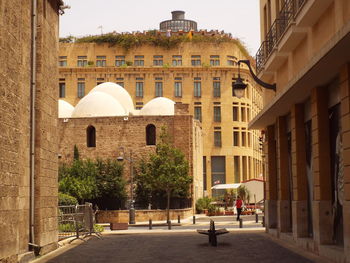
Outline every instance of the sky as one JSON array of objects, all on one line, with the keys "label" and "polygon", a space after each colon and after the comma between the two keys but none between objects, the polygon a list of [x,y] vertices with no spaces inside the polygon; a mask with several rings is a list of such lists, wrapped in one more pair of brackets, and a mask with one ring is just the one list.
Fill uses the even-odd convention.
[{"label": "sky", "polygon": [[185,11],[185,19],[197,21],[198,29],[219,30],[223,30],[227,33],[231,33],[233,37],[237,37],[243,41],[247,47],[251,55],[255,55],[260,45],[260,27],[259,0],[171,0],[173,1],[165,0],[64,0],[65,4],[71,7],[60,17],[60,37],[65,37],[69,35],[80,36],[91,35],[112,32],[127,32],[159,29],[159,22],[171,19],[171,11],[178,10]]}]

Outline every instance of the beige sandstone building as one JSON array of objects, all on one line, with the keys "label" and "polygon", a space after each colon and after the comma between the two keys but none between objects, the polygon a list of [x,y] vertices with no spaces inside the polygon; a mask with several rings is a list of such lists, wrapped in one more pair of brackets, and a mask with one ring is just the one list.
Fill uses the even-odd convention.
[{"label": "beige sandstone building", "polygon": [[230,36],[222,32],[197,30],[196,22],[184,19],[184,11],[174,11],[172,20],[161,22],[160,31],[138,32],[122,34],[113,33],[105,35],[88,37],[69,43],[60,43],[59,63],[60,67],[59,87],[61,99],[76,105],[82,97],[98,84],[104,82],[114,82],[124,87],[131,95],[137,109],[141,109],[146,103],[156,97],[165,97],[177,102],[189,104],[189,112],[196,119],[202,122],[203,136],[203,166],[204,190],[211,194],[211,186],[217,183],[232,183],[258,177],[262,172],[262,163],[258,140],[260,135],[258,131],[248,130],[247,124],[260,110],[262,106],[261,90],[257,88],[251,79],[246,68],[242,68],[242,75],[250,84],[244,98],[238,99],[232,96],[231,80],[237,76],[237,60],[242,59],[247,59],[249,55],[241,44]]},{"label": "beige sandstone building", "polygon": [[22,0],[5,0],[0,3],[0,58],[2,65],[0,69],[0,76],[2,80],[0,86],[0,107],[1,111],[0,130],[0,262],[15,262],[33,256],[33,251],[43,254],[57,247],[58,236],[57,227],[57,98],[56,92],[58,73],[57,61],[58,49],[58,23],[60,8],[63,2],[59,0],[40,0],[36,1]]},{"label": "beige sandstone building", "polygon": [[304,248],[326,257],[336,262],[350,262],[350,106],[350,2],[346,0],[260,0],[262,45],[256,56],[258,76],[269,83],[276,83],[277,88],[276,93],[266,90],[263,110],[249,123],[250,128],[266,130],[265,144],[267,168],[266,175],[266,226],[267,232],[282,239],[291,241]]}]

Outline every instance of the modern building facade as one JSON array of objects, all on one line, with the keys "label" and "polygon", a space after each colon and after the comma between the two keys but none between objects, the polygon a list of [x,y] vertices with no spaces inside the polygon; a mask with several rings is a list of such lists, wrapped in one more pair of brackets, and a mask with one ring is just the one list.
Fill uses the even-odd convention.
[{"label": "modern building facade", "polygon": [[34,251],[41,254],[57,248],[58,237],[57,222],[57,128],[57,88],[58,68],[57,64],[58,46],[58,22],[63,2],[59,0],[40,0],[36,1],[22,0],[5,0],[0,3],[0,56],[2,63],[0,70],[0,76],[2,80],[0,84],[0,168],[0,262],[26,262],[34,256]]},{"label": "modern building facade", "polygon": [[350,24],[350,2],[346,0],[285,0],[260,0],[262,44],[256,56],[258,76],[268,83],[276,83],[277,88],[276,93],[269,91],[264,92],[264,108],[249,124],[249,128],[265,130],[264,150],[266,158],[266,208],[265,212],[267,232],[282,239],[289,240],[305,248],[336,262],[350,262],[350,136]]},{"label": "modern building facade", "polygon": [[[147,102],[156,97],[165,97],[177,102],[189,104],[189,113],[202,122],[203,136],[203,155],[204,189],[211,195],[211,186],[217,183],[232,183],[258,177],[262,172],[261,152],[259,148],[259,131],[248,131],[247,124],[260,110],[262,106],[262,100],[261,91],[250,78],[247,68],[242,68],[241,72],[243,77],[250,83],[244,98],[238,99],[232,96],[231,80],[237,76],[237,60],[242,59],[248,59],[249,55],[239,41],[222,32],[198,30],[193,26],[189,29],[190,21],[184,20],[184,13],[176,10],[173,14],[173,21],[181,21],[185,23],[170,22],[166,26],[161,23],[161,31],[137,32],[126,34],[112,34],[87,38],[70,43],[60,43],[59,63],[60,67],[60,98],[75,106],[79,100],[97,84],[108,81],[117,83],[125,88],[131,95],[137,109],[141,109]],[[125,38],[129,41],[137,44],[130,46],[125,46]],[[178,25],[176,29],[172,28],[172,24]]]}]

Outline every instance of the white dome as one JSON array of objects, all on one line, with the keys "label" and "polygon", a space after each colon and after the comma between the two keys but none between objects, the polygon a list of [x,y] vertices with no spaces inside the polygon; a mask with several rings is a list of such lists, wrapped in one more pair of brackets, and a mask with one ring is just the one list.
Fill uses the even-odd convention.
[{"label": "white dome", "polygon": [[69,103],[63,100],[59,100],[58,103],[58,117],[61,118],[70,118],[74,109],[74,107]]},{"label": "white dome", "polygon": [[123,106],[127,113],[133,111],[134,107],[132,99],[128,92],[121,86],[115,83],[110,82],[106,82],[99,85],[98,85],[88,93],[92,93],[97,91],[102,92],[104,92],[112,96]]},{"label": "white dome", "polygon": [[174,115],[174,108],[175,102],[167,98],[163,97],[158,97],[151,100],[147,103],[144,106],[140,111],[140,115],[165,115],[169,116],[170,115]]},{"label": "white dome", "polygon": [[80,100],[72,113],[72,117],[78,118],[83,117],[97,117],[118,116],[125,116],[127,115],[124,109],[118,101],[113,97],[107,93],[101,92],[95,91],[97,92],[90,93]]}]

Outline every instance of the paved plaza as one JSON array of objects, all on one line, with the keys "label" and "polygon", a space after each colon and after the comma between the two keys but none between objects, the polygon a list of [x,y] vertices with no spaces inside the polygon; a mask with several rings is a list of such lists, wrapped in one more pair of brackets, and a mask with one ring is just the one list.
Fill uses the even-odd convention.
[{"label": "paved plaza", "polygon": [[199,218],[196,225],[191,225],[189,220],[180,226],[174,226],[171,230],[167,230],[166,226],[155,226],[152,230],[148,230],[145,226],[131,227],[127,230],[123,231],[105,231],[101,240],[93,237],[85,241],[75,240],[71,244],[67,244],[55,251],[34,261],[33,263],[39,263],[48,262],[52,263],[89,262],[126,262],[131,263],[136,262],[145,263],[150,262],[155,263],[174,262],[179,263],[184,262],[238,262],[251,263],[268,262],[299,263],[316,262],[320,263],[325,261],[316,256],[293,247],[275,240],[265,234],[263,228],[254,222],[246,220],[247,227],[244,229],[239,229],[237,223],[232,221],[232,217],[221,217],[217,222],[218,228],[229,226],[230,233],[225,235],[218,236],[218,247],[213,247],[209,245],[207,236],[196,233],[196,229],[208,229],[208,218]]}]

